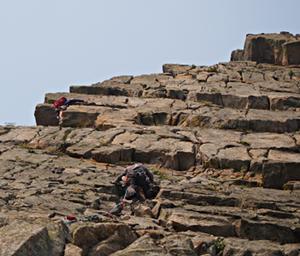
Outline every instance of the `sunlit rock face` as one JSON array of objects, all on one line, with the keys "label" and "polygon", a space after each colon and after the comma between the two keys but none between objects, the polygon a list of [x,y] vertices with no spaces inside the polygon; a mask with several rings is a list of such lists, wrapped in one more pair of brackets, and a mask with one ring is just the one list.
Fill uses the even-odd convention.
[{"label": "sunlit rock face", "polygon": [[[235,61],[208,66],[164,64],[162,73],[136,76],[127,75],[115,77],[92,85],[73,85],[66,93],[47,93],[44,102],[36,106],[35,114],[37,127],[0,126],[0,256],[70,255],[81,256],[116,255],[300,255],[300,68],[296,66],[297,58],[298,37],[287,33],[268,35],[248,35],[245,50],[236,52],[237,60],[246,56],[252,61]],[[143,162],[154,175],[154,179],[161,189],[155,199],[136,203],[126,204],[121,216],[114,216],[108,213],[120,198],[113,182],[126,166],[137,162]],[[71,99],[82,99],[82,103],[69,106],[58,116],[51,104],[61,96]]]},{"label": "sunlit rock face", "polygon": [[294,35],[287,32],[282,32],[278,34],[248,34],[246,37],[244,48],[243,50],[236,50],[232,52],[231,59],[233,61],[255,61],[258,63],[266,63],[280,65],[300,65],[300,34]]}]

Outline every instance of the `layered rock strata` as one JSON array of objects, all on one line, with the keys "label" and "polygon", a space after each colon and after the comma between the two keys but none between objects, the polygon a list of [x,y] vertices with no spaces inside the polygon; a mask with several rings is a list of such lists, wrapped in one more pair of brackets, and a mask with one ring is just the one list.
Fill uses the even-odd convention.
[{"label": "layered rock strata", "polygon": [[[90,128],[80,129],[75,128],[41,127],[0,127],[0,176],[0,255],[94,255],[217,255],[299,255],[300,246],[300,183],[290,183],[283,191],[259,187],[260,177],[249,175],[245,172],[228,169],[220,170],[198,166],[186,172],[163,168],[156,165],[148,165],[161,189],[155,200],[136,205],[126,206],[121,217],[113,217],[107,213],[117,200],[117,193],[112,182],[128,163],[118,165],[102,163],[90,159],[78,158],[65,153],[66,145],[90,138],[89,145],[106,140],[108,145],[111,137],[121,133],[111,132],[102,136],[95,136],[95,130]],[[160,136],[171,139],[174,147],[181,141],[176,141],[174,132],[165,133]],[[72,223],[65,220],[67,215],[75,215],[79,221]],[[154,134],[147,127],[148,135]],[[130,134],[122,133],[126,138]],[[109,153],[103,153],[107,158]]]},{"label": "layered rock strata", "polygon": [[96,160],[100,162],[115,163],[120,161],[148,163],[183,171],[200,166],[223,169],[228,168],[262,176],[262,186],[273,188],[282,188],[287,182],[300,180],[299,170],[300,165],[299,142],[300,118],[300,68],[287,68],[264,64],[256,64],[252,62],[230,62],[208,67],[168,64],[163,66],[164,73],[138,76],[125,76],[117,77],[89,86],[70,86],[70,93],[48,93],[45,97],[45,103],[37,106],[35,114],[38,125],[58,126],[58,120],[51,104],[58,97],[76,98],[84,100],[84,104],[71,106],[64,112],[60,125],[64,130],[85,134],[77,140],[67,140],[63,148],[69,156]]},{"label": "layered rock strata", "polygon": [[[35,112],[37,127],[21,127],[3,126],[0,130],[0,256],[73,255],[77,256],[116,255],[300,255],[300,68],[276,66],[251,62],[231,62],[218,64],[211,67],[167,64],[163,66],[163,73],[137,76],[120,76],[92,85],[70,86],[70,92],[46,94],[44,103],[37,105]],[[126,205],[122,215],[118,218],[107,213],[118,199],[116,188],[112,182],[125,166],[134,162],[143,162],[153,173],[161,190],[155,199],[136,204]],[[51,104],[60,96],[85,100],[83,104],[70,106],[63,112],[60,123]],[[77,221],[69,221],[67,215],[75,216]]]},{"label": "layered rock strata", "polygon": [[281,65],[300,65],[300,34],[294,35],[287,32],[282,32],[279,34],[248,34],[246,37],[244,48],[243,50],[236,50],[232,52],[231,57],[231,61],[255,61],[259,63],[267,63]]}]

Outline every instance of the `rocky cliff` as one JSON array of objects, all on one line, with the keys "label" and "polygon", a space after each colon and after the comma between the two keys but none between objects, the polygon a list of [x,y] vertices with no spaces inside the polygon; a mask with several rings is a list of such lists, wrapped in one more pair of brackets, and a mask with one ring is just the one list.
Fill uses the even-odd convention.
[{"label": "rocky cliff", "polygon": [[246,37],[245,45],[243,50],[236,50],[232,52],[231,57],[231,61],[255,61],[259,63],[267,63],[281,65],[300,65],[300,34],[294,35],[288,32],[282,32],[279,34],[256,34],[258,35],[248,34]]},{"label": "rocky cliff", "polygon": [[[37,105],[35,112],[37,127],[0,127],[0,255],[89,255],[268,255],[300,255],[300,67],[276,65],[245,61],[234,61],[208,67],[204,66],[165,64],[162,73],[136,76],[118,76],[102,82],[90,85],[70,86],[70,92],[46,94],[44,103]],[[122,216],[116,217],[107,214],[117,200],[115,188],[112,182],[128,163],[144,162],[154,174],[161,190],[154,200],[135,205],[127,206]],[[60,96],[82,99],[84,103],[68,107],[63,113],[60,124],[51,105]],[[77,216],[77,221],[72,222],[64,217],[71,214]],[[264,46],[258,48],[265,52]]]}]

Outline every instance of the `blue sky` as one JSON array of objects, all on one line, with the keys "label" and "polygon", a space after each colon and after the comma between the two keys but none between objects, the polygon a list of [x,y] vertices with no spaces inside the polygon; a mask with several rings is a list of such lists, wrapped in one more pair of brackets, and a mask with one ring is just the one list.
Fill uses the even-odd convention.
[{"label": "blue sky", "polygon": [[9,123],[24,125],[34,125],[34,106],[42,101],[46,92],[68,91],[69,84],[88,84],[100,81],[116,75],[129,74],[134,75],[160,72],[163,63],[177,63],[207,65],[229,60],[231,51],[237,48],[242,48],[246,33],[274,32],[287,31],[300,34],[300,21],[299,16],[300,0],[251,0],[246,1],[236,0],[97,0],[0,0],[0,31],[1,35],[0,46],[0,124]]}]

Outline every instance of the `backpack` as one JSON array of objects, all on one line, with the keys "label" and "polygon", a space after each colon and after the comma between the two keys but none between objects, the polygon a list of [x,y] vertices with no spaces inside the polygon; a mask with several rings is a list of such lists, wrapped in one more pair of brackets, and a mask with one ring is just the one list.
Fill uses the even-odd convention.
[{"label": "backpack", "polygon": [[52,106],[57,109],[64,105],[67,100],[65,97],[61,97],[55,101],[54,102]]},{"label": "backpack", "polygon": [[150,182],[149,178],[146,173],[145,168],[143,165],[139,164],[134,164],[136,165],[130,166],[127,168],[127,172],[126,176],[127,176],[129,180],[133,181],[134,184],[141,186],[143,186],[150,183]]}]

